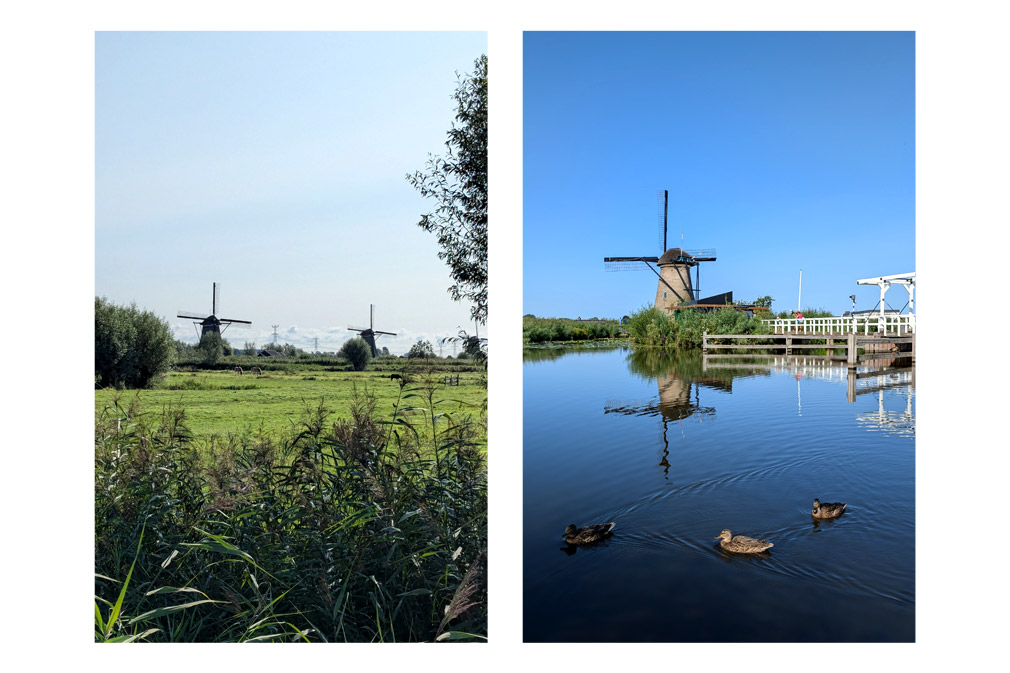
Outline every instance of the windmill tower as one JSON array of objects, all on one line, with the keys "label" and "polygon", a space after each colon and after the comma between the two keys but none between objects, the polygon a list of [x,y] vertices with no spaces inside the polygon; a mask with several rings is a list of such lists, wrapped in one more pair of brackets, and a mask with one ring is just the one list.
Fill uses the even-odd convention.
[{"label": "windmill tower", "polygon": [[[605,269],[609,271],[638,270],[644,267],[654,272],[658,277],[658,281],[655,303],[656,308],[669,310],[676,306],[703,303],[699,302],[700,282],[700,262],[716,261],[716,252],[712,249],[687,251],[680,248],[667,248],[668,210],[668,190],[658,192],[659,216],[659,244],[662,253],[660,257],[604,257]],[[692,284],[691,273],[692,267],[695,271],[695,282]],[[652,266],[658,266],[658,270]]]},{"label": "windmill tower", "polygon": [[395,336],[396,333],[387,332],[374,330],[374,304],[370,304],[370,328],[360,328],[348,327],[347,329],[351,331],[356,331],[360,333],[361,338],[363,338],[369,346],[373,357],[377,356],[378,352],[376,347],[375,340],[376,336],[382,334]]},{"label": "windmill tower", "polygon": [[179,311],[176,317],[194,320],[194,325],[200,324],[201,328],[199,335],[201,339],[208,332],[222,333],[232,324],[252,325],[251,321],[223,318],[218,318],[216,314],[219,302],[219,285],[215,282],[212,287],[212,311],[210,315],[203,315],[191,312]]}]

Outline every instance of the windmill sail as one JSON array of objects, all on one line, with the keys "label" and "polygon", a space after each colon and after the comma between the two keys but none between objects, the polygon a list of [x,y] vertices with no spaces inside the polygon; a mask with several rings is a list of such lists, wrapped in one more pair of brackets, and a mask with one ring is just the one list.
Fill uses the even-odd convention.
[{"label": "windmill sail", "polygon": [[218,318],[216,314],[220,307],[220,285],[215,281],[212,285],[212,311],[210,315],[187,311],[179,311],[176,317],[192,320],[201,326],[200,337],[207,332],[214,332],[221,333],[223,324],[224,329],[233,324],[246,325],[252,325],[252,321],[228,318]]},{"label": "windmill sail", "polygon": [[668,194],[668,190],[661,190],[657,192],[658,211],[659,235],[659,244],[661,254],[667,250]]}]

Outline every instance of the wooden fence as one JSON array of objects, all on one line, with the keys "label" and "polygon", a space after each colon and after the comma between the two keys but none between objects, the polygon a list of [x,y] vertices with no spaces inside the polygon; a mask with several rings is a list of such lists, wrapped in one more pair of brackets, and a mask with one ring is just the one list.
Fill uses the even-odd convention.
[{"label": "wooden fence", "polygon": [[[860,361],[859,348],[865,349],[863,359],[879,358],[882,352],[891,352],[898,357],[915,357],[915,332],[907,336],[889,336],[877,334],[873,336],[862,336],[854,332],[846,333],[787,333],[774,335],[711,335],[706,332],[703,336],[702,353],[706,359],[751,357],[762,358],[795,355],[813,350],[826,350],[825,357],[829,359],[835,358],[835,352],[844,352],[846,361],[851,368]],[[753,343],[762,339],[770,343]],[[909,351],[903,344],[911,344]],[[712,353],[713,350],[729,352]]]}]

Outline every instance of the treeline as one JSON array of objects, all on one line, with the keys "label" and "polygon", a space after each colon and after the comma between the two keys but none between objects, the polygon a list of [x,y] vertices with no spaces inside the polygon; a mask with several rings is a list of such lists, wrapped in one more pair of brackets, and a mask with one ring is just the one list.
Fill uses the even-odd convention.
[{"label": "treeline", "polygon": [[523,317],[523,343],[534,343],[601,340],[618,338],[628,335],[618,320],[605,319],[601,320],[596,318],[585,320],[578,320],[563,318],[543,318],[528,314]]},{"label": "treeline", "polygon": [[[142,388],[154,386],[172,369],[226,369],[238,366],[290,371],[296,366],[320,365],[330,368],[362,370],[394,371],[403,367],[403,360],[436,363],[435,368],[468,371],[486,368],[486,341],[463,335],[452,340],[460,350],[459,355],[440,358],[430,341],[418,340],[403,357],[391,355],[385,346],[374,359],[369,346],[360,338],[349,339],[338,352],[310,353],[291,344],[269,343],[259,349],[254,342],[245,342],[243,348],[235,348],[218,332],[205,332],[197,345],[175,340],[168,322],[150,311],[143,310],[134,305],[118,306],[103,298],[95,297],[95,386],[102,388]],[[267,349],[281,356],[262,357],[258,354]]]},{"label": "treeline", "polygon": [[[804,308],[799,311],[803,315],[804,319],[812,318],[834,317],[837,313],[820,308]],[[796,313],[793,309],[786,311],[780,311],[775,316],[776,318],[787,319],[794,318]]]}]

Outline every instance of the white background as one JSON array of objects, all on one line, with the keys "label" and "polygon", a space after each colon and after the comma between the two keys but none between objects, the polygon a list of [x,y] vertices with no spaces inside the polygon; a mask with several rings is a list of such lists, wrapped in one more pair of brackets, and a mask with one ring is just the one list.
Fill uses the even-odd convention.
[{"label": "white background", "polygon": [[[938,11],[921,2],[557,2],[386,2],[356,9],[334,2],[177,2],[45,2],[5,4],[0,19],[2,60],[2,267],[6,323],[3,330],[3,477],[2,576],[4,660],[10,670],[84,669],[201,670],[224,666],[256,671],[293,667],[440,670],[578,667],[602,672],[631,665],[691,670],[702,666],[799,671],[881,670],[933,664],[946,668],[998,662],[1006,624],[1005,472],[1008,443],[1001,416],[1006,374],[995,337],[1007,326],[1000,280],[1007,239],[1006,25],[991,2],[963,1]],[[485,30],[489,31],[490,123],[490,319],[493,335],[490,381],[490,641],[487,645],[287,646],[203,645],[100,647],[92,643],[93,595],[92,446],[92,318],[94,279],[94,30]],[[917,367],[917,644],[879,645],[765,644],[523,645],[522,640],[522,388],[521,383],[522,29],[656,30],[915,30],[917,34]]]}]

